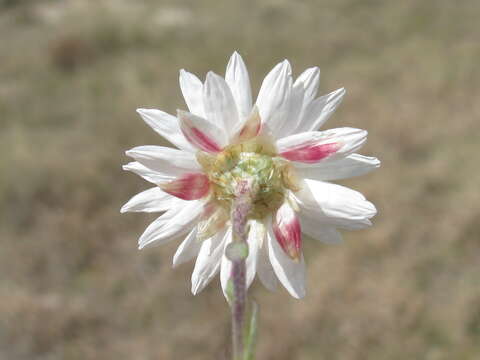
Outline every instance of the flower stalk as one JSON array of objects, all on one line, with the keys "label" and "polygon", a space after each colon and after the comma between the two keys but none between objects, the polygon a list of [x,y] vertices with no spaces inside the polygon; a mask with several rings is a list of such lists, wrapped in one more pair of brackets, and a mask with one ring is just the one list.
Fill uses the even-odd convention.
[{"label": "flower stalk", "polygon": [[136,195],[122,207],[121,212],[163,212],[141,235],[138,242],[140,249],[155,243],[163,243],[186,235],[173,257],[173,265],[177,266],[196,257],[192,278],[192,294],[197,295],[220,271],[221,285],[231,308],[233,349],[233,360],[252,360],[256,334],[257,308],[255,304],[250,305],[251,314],[247,316],[247,289],[256,276],[269,289],[274,289],[278,280],[293,297],[298,299],[305,296],[306,269],[302,249],[302,232],[328,244],[341,242],[341,235],[335,228],[361,229],[372,225],[370,220],[376,213],[376,207],[358,192],[329,182],[365,174],[381,165],[378,159],[354,153],[366,142],[367,131],[348,127],[318,131],[340,103],[346,91],[342,88],[316,99],[321,71],[316,67],[308,69],[293,80],[290,63],[286,59],[274,67],[262,83],[256,102],[252,98],[248,72],[240,55],[235,52],[228,63],[225,78],[209,72],[204,83],[191,73],[180,70],[180,86],[190,112],[178,111],[177,117],[155,109],[137,109],[145,122],[178,149],[160,146],[138,146],[125,153],[135,160],[122,167],[139,175],[156,186]]},{"label": "flower stalk", "polygon": [[[247,298],[246,273],[246,259],[248,256],[248,245],[247,241],[248,233],[248,216],[252,208],[256,192],[254,182],[249,180],[241,180],[237,183],[235,191],[235,197],[232,206],[231,218],[232,226],[232,241],[226,249],[226,256],[232,263],[231,273],[229,283],[231,291],[229,295],[229,299],[232,316],[232,324],[233,360],[242,360],[247,357],[251,358],[251,354],[252,350],[245,348],[246,343],[244,339]],[[246,342],[251,343],[251,341]]]}]

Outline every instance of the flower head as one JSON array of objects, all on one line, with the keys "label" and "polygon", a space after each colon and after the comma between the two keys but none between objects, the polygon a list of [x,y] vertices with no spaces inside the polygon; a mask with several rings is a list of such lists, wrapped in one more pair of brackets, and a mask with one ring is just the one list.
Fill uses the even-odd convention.
[{"label": "flower head", "polygon": [[256,274],[267,288],[275,289],[279,280],[292,296],[299,298],[305,296],[305,264],[302,249],[302,233],[326,243],[338,243],[342,239],[337,229],[360,229],[371,225],[370,219],[377,213],[375,207],[356,191],[328,182],[364,174],[380,166],[378,159],[354,153],[366,142],[367,132],[359,129],[345,128],[318,131],[340,103],[345,93],[343,88],[316,98],[320,74],[318,67],[307,69],[293,82],[290,64],[286,60],[275,66],[263,81],[255,104],[253,104],[248,73],[242,58],[235,52],[228,63],[225,78],[209,72],[203,84],[194,74],[180,70],[180,84],[189,112],[179,110],[176,117],[159,110],[138,108],[139,115],[158,133],[179,149],[157,146],[140,146],[125,152],[135,160],[123,168],[136,173],[156,186],[135,196],[123,206],[121,211],[164,212],[144,231],[139,240],[139,248],[184,238],[172,259],[175,266],[197,257],[192,277],[192,293],[197,294],[220,271],[222,287],[225,293],[231,265],[225,254],[225,249],[232,237],[230,214],[237,184],[248,179],[255,184],[255,198],[248,216],[249,222],[247,269],[247,285],[251,284]]}]

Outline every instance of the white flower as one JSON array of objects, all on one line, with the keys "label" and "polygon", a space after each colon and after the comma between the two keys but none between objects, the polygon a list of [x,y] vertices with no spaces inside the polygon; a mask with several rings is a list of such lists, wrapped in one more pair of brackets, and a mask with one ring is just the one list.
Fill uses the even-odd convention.
[{"label": "white flower", "polygon": [[260,189],[250,216],[249,225],[247,269],[247,285],[251,284],[256,274],[268,289],[275,289],[279,280],[293,297],[300,298],[305,295],[305,265],[302,249],[302,232],[325,243],[338,243],[342,239],[337,229],[360,229],[371,225],[370,219],[377,213],[375,207],[358,192],[326,181],[341,179],[364,174],[378,167],[380,163],[377,158],[363,156],[355,153],[366,141],[367,133],[364,129],[345,128],[317,131],[327,120],[341,101],[345,92],[343,88],[317,98],[320,70],[316,67],[307,69],[293,82],[290,64],[285,60],[273,68],[263,81],[255,105],[253,105],[248,72],[240,55],[235,52],[228,63],[225,79],[209,71],[204,84],[192,73],[180,70],[180,86],[190,112],[178,111],[176,117],[156,109],[137,109],[138,113],[160,135],[175,145],[178,149],[158,146],[140,146],[125,152],[135,160],[123,168],[134,172],[156,186],[135,196],[122,207],[121,212],[165,212],[145,229],[139,240],[139,249],[154,243],[158,244],[184,238],[172,259],[175,266],[197,257],[192,277],[192,291],[195,295],[204,288],[219,271],[224,292],[230,273],[230,261],[224,256],[224,249],[231,240],[230,207],[236,180],[249,177],[254,178]]}]

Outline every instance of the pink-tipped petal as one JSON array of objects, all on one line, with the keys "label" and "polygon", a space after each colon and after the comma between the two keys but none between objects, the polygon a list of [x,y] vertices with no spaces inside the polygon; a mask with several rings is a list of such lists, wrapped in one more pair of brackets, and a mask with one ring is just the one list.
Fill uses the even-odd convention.
[{"label": "pink-tipped petal", "polygon": [[278,153],[286,159],[296,162],[295,166],[307,166],[301,164],[312,164],[317,163],[325,159],[343,158],[358,150],[365,142],[367,137],[367,131],[359,129],[345,127],[343,128],[330,129],[325,131],[315,131],[296,134],[277,140],[276,145],[278,149]]},{"label": "pink-tipped petal", "polygon": [[[193,139],[197,142],[201,149],[210,152],[220,152],[221,148],[211,139],[204,133],[203,132],[196,128],[192,128],[191,131],[192,131]],[[187,136],[187,139],[191,140],[191,138]]]},{"label": "pink-tipped petal", "polygon": [[208,177],[202,173],[188,173],[176,179],[163,184],[159,184],[159,187],[165,192],[169,194],[184,200],[194,200],[202,198],[209,193],[210,183]]},{"label": "pink-tipped petal", "polygon": [[221,151],[222,147],[216,139],[219,137],[219,130],[215,129],[217,134],[207,134],[203,129],[214,130],[214,125],[209,123],[204,119],[195,115],[182,111],[178,111],[178,117],[180,124],[180,128],[185,137],[192,145],[201,150],[212,153],[217,153]]},{"label": "pink-tipped petal", "polygon": [[173,116],[157,109],[137,109],[137,111],[145,122],[156,132],[175,146],[184,151],[195,152],[196,150],[184,137],[180,129],[177,119]]},{"label": "pink-tipped petal", "polygon": [[281,151],[280,156],[291,161],[295,161],[305,163],[314,163],[326,158],[333,154],[339,150],[341,146],[340,144],[335,142],[331,143],[318,144],[314,142],[310,142],[282,152]]},{"label": "pink-tipped petal", "polygon": [[277,241],[285,253],[293,260],[298,260],[300,256],[301,252],[302,240],[300,223],[296,214],[288,202],[284,202],[282,206],[277,211],[274,216],[273,229]]},{"label": "pink-tipped petal", "polygon": [[240,143],[256,137],[259,133],[262,127],[262,123],[259,112],[257,105],[256,107],[255,105],[249,117],[245,122],[240,130],[236,135],[233,140],[233,142]]}]

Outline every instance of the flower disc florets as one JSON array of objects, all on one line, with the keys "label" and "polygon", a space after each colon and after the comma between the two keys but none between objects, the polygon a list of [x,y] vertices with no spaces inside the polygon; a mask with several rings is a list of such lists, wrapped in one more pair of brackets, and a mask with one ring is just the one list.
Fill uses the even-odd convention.
[{"label": "flower disc florets", "polygon": [[277,156],[275,147],[269,140],[263,137],[257,137],[248,141],[228,146],[221,152],[216,155],[211,155],[201,152],[197,153],[197,158],[208,176],[212,186],[212,196],[224,209],[230,210],[231,204],[235,196],[235,190],[238,183],[246,180],[252,183],[255,189],[254,205],[248,216],[253,219],[262,219],[277,210],[283,204],[286,189],[296,190],[293,170],[286,160]]}]

